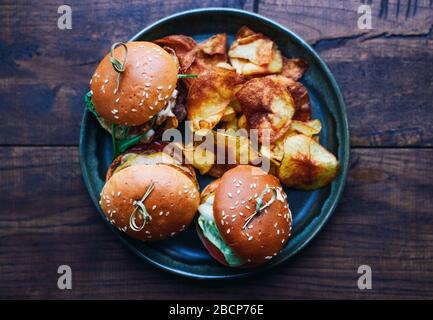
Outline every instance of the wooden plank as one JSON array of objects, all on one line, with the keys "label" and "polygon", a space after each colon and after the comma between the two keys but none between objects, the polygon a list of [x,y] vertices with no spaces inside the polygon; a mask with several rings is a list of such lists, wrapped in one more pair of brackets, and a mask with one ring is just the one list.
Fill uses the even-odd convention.
[{"label": "wooden plank", "polygon": [[[1,147],[0,152],[0,201],[1,205],[0,226],[0,298],[133,298],[137,299],[176,298],[221,298],[332,298],[425,298],[433,296],[433,189],[432,183],[433,149],[353,149],[350,176],[342,201],[330,222],[313,242],[294,259],[280,267],[260,276],[248,280],[219,283],[194,282],[164,273],[140,260],[122,246],[104,224],[90,201],[82,182],[76,147]],[[362,264],[369,264],[373,270],[373,291],[360,291],[357,287],[357,267]],[[57,267],[62,264],[71,265],[73,272],[73,289],[68,291],[57,290]]]},{"label": "wooden plank", "polygon": [[0,3],[0,48],[2,53],[0,57],[0,119],[2,119],[0,145],[74,145],[78,143],[78,135],[83,106],[82,98],[88,87],[88,81],[98,61],[105,53],[110,43],[128,38],[150,23],[169,14],[199,6],[231,6],[251,10],[256,9],[262,14],[282,23],[299,34],[312,44],[330,66],[343,90],[349,116],[353,146],[433,146],[431,102],[433,98],[433,83],[431,79],[433,60],[432,9],[426,1],[418,1],[416,14],[412,8],[407,18],[402,14],[408,10],[401,4],[400,15],[396,16],[396,0],[390,0],[386,18],[377,0],[373,1],[373,30],[367,31],[357,29],[357,9],[359,1],[326,1],[300,0],[293,1],[273,0],[206,1],[178,0],[164,1],[164,7],[156,0],[143,2],[75,1],[73,5],[73,30],[62,31],[57,28],[57,4],[47,1],[35,1],[30,10],[24,5],[11,0]]},{"label": "wooden plank", "polygon": [[315,0],[295,1],[273,0],[260,0],[259,5],[259,13],[276,20],[306,39],[319,53],[329,65],[341,87],[347,107],[351,131],[351,146],[433,146],[433,135],[427,123],[433,121],[433,114],[431,110],[433,95],[433,83],[431,79],[433,60],[433,8],[429,0],[413,2],[395,0],[383,1],[375,0],[362,2],[372,3],[372,30],[363,30],[358,28],[358,19],[360,15],[356,12],[362,1],[336,1],[330,0],[320,1],[320,5]]},{"label": "wooden plank", "polygon": [[88,90],[88,83],[99,61],[107,52],[111,44],[117,41],[125,41],[149,24],[159,19],[178,12],[194,8],[214,6],[227,6],[240,8],[247,2],[243,0],[205,0],[201,1],[187,0],[166,0],[162,2],[158,0],[113,2],[104,0],[92,1],[78,0],[71,4],[72,12],[72,30],[60,30],[57,26],[58,13],[57,9],[60,4],[52,1],[35,1],[19,2],[8,0],[0,2],[0,53],[0,112],[1,126],[0,145],[41,145],[45,144],[56,145],[73,145],[78,143],[79,128],[84,106],[83,97]]}]

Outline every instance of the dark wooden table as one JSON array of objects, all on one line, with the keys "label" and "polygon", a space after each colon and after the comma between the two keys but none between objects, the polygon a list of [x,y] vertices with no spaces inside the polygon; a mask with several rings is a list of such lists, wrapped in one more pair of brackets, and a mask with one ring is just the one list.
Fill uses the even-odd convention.
[{"label": "dark wooden table", "polygon": [[[192,0],[102,1],[69,0],[72,11],[72,30],[58,30],[57,25],[59,1],[42,1],[2,0],[0,7],[0,298],[119,298],[132,299],[183,298],[199,299],[204,298],[433,298],[433,1],[381,0],[364,1],[373,5],[373,30],[360,30],[357,26],[359,1],[311,0],[250,0],[196,1]],[[339,206],[329,223],[315,240],[295,258],[269,273],[243,281],[216,283],[191,281],[162,272],[140,260],[121,245],[101,220],[90,200],[82,181],[78,157],[79,128],[83,110],[83,95],[88,87],[88,81],[98,62],[112,42],[127,39],[153,21],[183,10],[207,6],[229,6],[257,12],[284,24],[309,42],[329,65],[341,87],[346,102],[351,131],[351,168],[346,190]],[[73,272],[73,289],[61,291],[57,287],[57,267],[64,264],[70,265]],[[357,288],[358,265],[369,264],[373,271],[373,289],[361,291]]]}]

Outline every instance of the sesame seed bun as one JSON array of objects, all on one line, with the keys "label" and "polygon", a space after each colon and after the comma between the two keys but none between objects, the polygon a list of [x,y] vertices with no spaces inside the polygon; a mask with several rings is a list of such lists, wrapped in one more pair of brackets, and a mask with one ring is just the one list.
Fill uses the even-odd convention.
[{"label": "sesame seed bun", "polygon": [[[164,108],[176,87],[178,70],[175,60],[167,51],[153,43],[140,41],[125,43],[128,49],[125,66],[125,71],[121,73],[119,89],[116,93],[118,73],[114,69],[108,53],[103,59],[98,66],[91,80],[92,101],[97,112],[102,118],[111,123],[132,126],[142,125]],[[114,50],[114,57],[122,63],[126,51],[121,45]]]},{"label": "sesame seed bun", "polygon": [[[146,165],[141,164],[127,167],[113,174],[103,188],[101,195],[101,207],[108,220],[121,231],[134,238],[145,241],[161,240],[172,236],[186,229],[192,221],[199,205],[199,193],[197,185],[189,176],[173,166],[164,164]],[[152,182],[155,187],[143,203],[151,219],[144,226],[142,230],[136,231],[130,223],[130,217],[137,207],[136,202],[142,199]],[[136,224],[142,227],[144,220],[140,215],[136,215]]]},{"label": "sesame seed bun", "polygon": [[[219,180],[214,192],[213,212],[215,223],[225,243],[240,257],[246,260],[250,264],[260,264],[269,260],[280,252],[287,242],[291,232],[292,217],[287,203],[285,194],[278,179],[259,168],[247,165],[240,165],[226,172]],[[272,204],[253,218],[246,228],[243,228],[248,217],[255,213],[257,199],[266,188],[275,188],[278,195]],[[272,199],[272,190],[264,195],[263,205]]]}]

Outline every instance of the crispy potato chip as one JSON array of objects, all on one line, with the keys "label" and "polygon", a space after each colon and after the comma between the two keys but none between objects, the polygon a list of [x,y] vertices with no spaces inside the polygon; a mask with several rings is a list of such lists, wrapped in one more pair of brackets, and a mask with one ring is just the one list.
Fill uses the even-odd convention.
[{"label": "crispy potato chip", "polygon": [[168,47],[172,49],[176,54],[179,60],[181,68],[185,71],[189,66],[193,62],[189,60],[192,58],[188,56],[188,53],[197,47],[197,42],[193,38],[183,35],[172,35],[153,41],[157,44],[163,47]]},{"label": "crispy potato chip", "polygon": [[237,128],[243,129],[247,129],[247,130],[249,129],[247,120],[245,115],[243,114],[239,117],[237,125],[239,127]]},{"label": "crispy potato chip", "polygon": [[283,85],[288,89],[294,100],[296,109],[293,119],[305,122],[311,120],[311,108],[310,101],[307,89],[299,82],[297,82],[290,78],[284,76],[278,75],[269,75],[267,77]]},{"label": "crispy potato chip", "polygon": [[242,26],[238,31],[236,35],[236,39],[239,39],[247,37],[256,33],[248,27],[246,26]]},{"label": "crispy potato chip", "polygon": [[263,78],[254,78],[245,83],[235,96],[239,101],[248,123],[249,128],[254,129],[258,129],[258,136],[260,140],[263,134],[263,130],[270,129],[270,139],[271,143],[282,137],[290,127],[291,120],[295,112],[295,107],[294,102],[290,94],[284,86],[269,78],[265,77]]},{"label": "crispy potato chip", "polygon": [[221,129],[228,130],[232,130],[236,131],[240,129],[238,126],[238,120],[235,116],[232,120],[225,122],[222,123],[220,127]]},{"label": "crispy potato chip", "polygon": [[[164,47],[171,48],[175,52],[180,64],[180,72],[187,74],[200,74],[205,71],[211,69],[217,65],[222,64],[227,64],[223,67],[232,68],[227,62],[227,37],[225,33],[215,35],[201,43],[198,44],[195,40],[190,37],[182,35],[173,35],[156,40],[155,43]],[[186,85],[189,88],[196,79],[190,78],[186,78],[182,80]]]},{"label": "crispy potato chip", "polygon": [[220,177],[228,170],[240,164],[252,164],[257,162],[261,156],[259,152],[256,150],[247,136],[248,133],[237,132],[237,128],[232,130],[227,130],[225,133],[217,131],[213,131],[215,142],[215,149],[217,154],[225,156],[221,159],[217,157],[215,165],[212,168],[208,173],[214,177]]},{"label": "crispy potato chip", "polygon": [[236,113],[234,109],[229,105],[228,105],[222,116],[221,121],[226,122],[228,122],[234,120],[236,117]]},{"label": "crispy potato chip", "polygon": [[298,132],[311,137],[320,133],[322,126],[320,120],[317,119],[306,122],[299,121],[297,120],[293,120],[291,124],[291,130]]},{"label": "crispy potato chip", "polygon": [[[225,33],[215,35],[199,44],[192,50],[186,54],[185,60],[186,62],[184,66],[183,72],[189,74],[195,74],[200,75],[204,72],[213,68],[221,65],[222,68],[228,69],[232,69],[227,62],[227,56],[226,52],[227,46],[227,37]],[[197,80],[193,78],[182,79],[188,88]]]},{"label": "crispy potato chip", "polygon": [[272,60],[270,64],[264,65],[257,65],[244,59],[234,58],[230,59],[232,65],[238,73],[249,76],[253,76],[270,74],[279,73],[282,67],[282,60],[280,52],[277,49],[273,50]]},{"label": "crispy potato chip", "polygon": [[308,68],[308,64],[303,60],[298,58],[294,59],[289,59],[285,57],[283,57],[283,66],[281,74],[283,76],[295,80],[293,81],[297,81],[302,78],[304,74]]},{"label": "crispy potato chip", "polygon": [[204,53],[208,55],[222,55],[226,57],[227,45],[227,37],[226,33],[221,33],[223,34],[217,34],[211,37],[205,41],[199,44],[199,46]]},{"label": "crispy potato chip", "polygon": [[214,128],[222,118],[227,107],[234,96],[236,86],[241,84],[245,81],[242,76],[233,71],[222,68],[215,67],[202,73],[193,83],[189,91],[187,107],[187,116],[188,120],[192,121],[194,131],[203,130],[210,130]]},{"label": "crispy potato chip", "polygon": [[238,73],[246,75],[257,75],[277,73],[281,72],[283,68],[283,58],[275,43],[270,39],[262,34],[253,32],[252,30],[246,27],[242,27],[238,32],[236,40],[232,44],[229,50],[229,55],[231,63]]},{"label": "crispy potato chip", "polygon": [[229,51],[229,57],[234,58],[245,59],[257,65],[262,65],[270,63],[272,59],[272,55],[274,44],[271,40],[261,35],[256,34],[238,40],[234,42]]},{"label": "crispy potato chip", "polygon": [[284,156],[278,171],[278,176],[282,183],[288,187],[298,188],[304,190],[310,190],[320,188],[326,185],[334,179],[338,173],[338,162],[335,156],[311,138],[301,134],[288,136],[284,143]]}]

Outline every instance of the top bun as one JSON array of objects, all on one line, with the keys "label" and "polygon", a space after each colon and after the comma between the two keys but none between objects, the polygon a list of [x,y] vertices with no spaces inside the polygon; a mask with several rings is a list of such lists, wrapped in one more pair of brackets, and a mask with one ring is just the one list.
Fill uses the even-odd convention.
[{"label": "top bun", "polygon": [[[121,231],[134,238],[146,241],[160,240],[170,237],[187,228],[193,220],[199,205],[199,193],[196,181],[176,167],[162,164],[156,165],[135,165],[124,169],[114,174],[104,185],[101,195],[101,208],[108,220]],[[146,224],[141,216],[137,216],[136,224],[144,227],[140,230],[135,230],[131,224],[130,218],[137,206],[137,202],[141,200],[148,189],[153,182],[154,188],[143,203],[151,219]]]},{"label": "top bun", "polygon": [[[237,255],[253,263],[263,263],[279,253],[286,243],[290,235],[292,218],[286,199],[287,198],[277,178],[268,174],[259,168],[247,165],[240,165],[228,171],[219,179],[219,183],[216,189],[213,208],[215,222],[220,232],[221,236]],[[257,199],[266,188],[274,188],[277,193],[275,201],[268,207],[254,217],[244,230],[245,219],[255,213]],[[263,196],[263,205],[272,199],[272,190]]]},{"label": "top bun", "polygon": [[[129,126],[135,126],[144,124],[164,107],[171,96],[176,86],[178,72],[176,63],[172,56],[159,46],[150,42],[127,42],[127,54],[125,66],[125,71],[121,73],[119,89],[116,93],[118,73],[114,69],[108,53],[103,59],[98,66],[91,80],[92,101],[97,112],[104,119],[112,123]],[[114,51],[114,57],[122,63],[126,50],[120,45]]]}]

